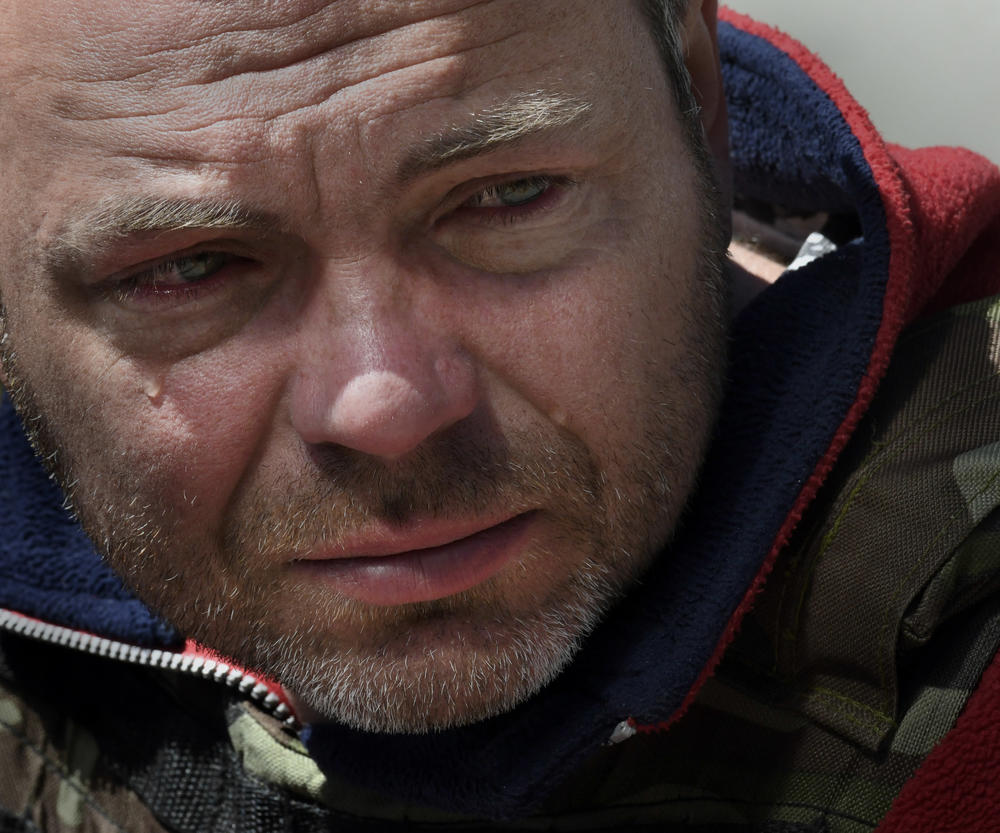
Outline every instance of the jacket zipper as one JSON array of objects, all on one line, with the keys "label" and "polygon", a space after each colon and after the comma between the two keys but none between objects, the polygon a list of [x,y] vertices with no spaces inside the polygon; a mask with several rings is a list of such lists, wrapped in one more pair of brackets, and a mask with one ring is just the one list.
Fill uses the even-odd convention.
[{"label": "jacket zipper", "polygon": [[[286,703],[276,694],[252,675],[219,661],[193,653],[140,647],[37,620],[0,607],[0,630],[94,655],[152,668],[171,671],[212,680],[233,689],[292,730],[297,732],[301,725]],[[631,718],[618,724],[606,745],[615,745],[632,737],[638,732]]]},{"label": "jacket zipper", "polygon": [[4,609],[0,609],[0,630],[93,655],[160,670],[166,670],[210,680],[234,690],[292,730],[297,730],[300,726],[287,704],[267,686],[252,675],[219,661],[188,651],[181,652],[162,649],[146,648],[121,642],[41,621]]}]

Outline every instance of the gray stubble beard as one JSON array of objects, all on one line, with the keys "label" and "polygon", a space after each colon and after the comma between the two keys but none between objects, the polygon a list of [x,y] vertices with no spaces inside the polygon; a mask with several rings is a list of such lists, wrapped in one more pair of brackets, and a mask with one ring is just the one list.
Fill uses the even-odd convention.
[{"label": "gray stubble beard", "polygon": [[[668,526],[675,524],[684,499],[670,493],[676,468],[669,445],[678,437],[703,436],[695,455],[700,459],[708,429],[703,425],[677,425],[668,394],[645,443],[651,457],[641,477],[642,505],[619,505],[594,528],[566,532],[591,552],[581,557],[566,583],[535,604],[530,616],[506,609],[489,585],[437,603],[411,606],[395,613],[401,628],[415,621],[427,631],[437,622],[444,644],[413,645],[411,640],[388,640],[364,652],[351,645],[335,646],[313,626],[281,631],[268,626],[273,587],[267,581],[240,587],[240,555],[231,551],[220,563],[212,563],[211,553],[190,550],[187,567],[177,567],[177,543],[186,537],[151,500],[129,505],[111,498],[115,494],[151,494],[137,468],[128,477],[110,472],[82,491],[75,477],[76,468],[26,380],[18,372],[18,358],[7,336],[6,316],[0,302],[0,360],[8,378],[10,394],[35,449],[62,486],[94,544],[136,594],[185,634],[278,679],[321,715],[360,729],[383,732],[423,732],[473,722],[513,708],[548,683],[566,667],[585,639],[663,543],[641,535],[623,542],[620,529],[647,524],[649,514],[664,514],[657,500],[672,503]],[[685,310],[687,340],[672,382],[673,395],[682,390],[700,400],[703,414],[714,415],[722,377],[725,307],[721,276],[725,250],[718,238],[718,204],[704,147],[694,153],[702,185],[702,236],[696,280],[703,284],[699,308]],[[312,622],[338,618],[319,602]],[[218,593],[205,595],[190,588],[210,586],[206,578],[214,576]],[[552,555],[539,551],[530,556],[537,566]],[[679,477],[693,490],[693,472]],[[616,529],[615,541],[602,537],[610,528]],[[592,479],[590,489],[599,491],[602,484]],[[239,545],[253,554],[249,539]],[[205,573],[189,572],[192,563]]]}]

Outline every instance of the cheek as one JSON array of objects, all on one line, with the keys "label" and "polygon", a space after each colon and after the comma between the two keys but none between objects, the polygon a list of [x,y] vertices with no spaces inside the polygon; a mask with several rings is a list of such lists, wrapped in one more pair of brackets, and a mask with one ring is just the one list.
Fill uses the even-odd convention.
[{"label": "cheek", "polygon": [[475,308],[490,311],[477,317],[475,331],[481,334],[478,351],[488,369],[547,419],[579,436],[604,465],[628,437],[643,437],[658,405],[685,396],[677,379],[677,364],[683,360],[684,344],[697,335],[688,332],[692,317],[687,314],[696,272],[696,236],[693,229],[683,244],[656,252],[642,249],[585,252],[581,263],[548,277],[543,286],[507,293]]},{"label": "cheek", "polygon": [[34,355],[31,361],[17,363],[37,401],[37,409],[46,415],[52,440],[62,451],[67,476],[80,482],[77,492],[81,503],[99,501],[126,507],[135,497],[158,512],[201,532],[216,532],[229,497],[244,476],[269,427],[280,384],[273,363],[263,360],[268,351],[236,338],[223,349],[195,356],[170,366],[158,366],[113,354],[102,341],[82,335],[74,340],[73,349],[48,350],[42,345],[24,345]]},{"label": "cheek", "polygon": [[134,439],[148,444],[145,455],[157,457],[152,462],[160,473],[156,483],[161,499],[183,511],[186,518],[218,528],[234,492],[248,475],[273,432],[277,404],[281,395],[283,375],[280,363],[266,358],[274,355],[248,340],[237,338],[218,351],[189,358],[161,374],[139,371],[144,378],[154,380],[156,396],[143,395],[139,401],[145,420]]}]

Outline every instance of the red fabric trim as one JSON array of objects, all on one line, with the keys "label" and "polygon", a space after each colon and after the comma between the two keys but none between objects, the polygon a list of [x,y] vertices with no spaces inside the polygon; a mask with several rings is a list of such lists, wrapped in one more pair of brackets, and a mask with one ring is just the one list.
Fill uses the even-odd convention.
[{"label": "red fabric trim", "polygon": [[997,655],[952,730],[926,759],[914,777],[906,784],[877,829],[878,833],[989,833],[1000,829],[1000,654]]},{"label": "red fabric trim", "polygon": [[883,197],[890,240],[890,273],[883,310],[883,318],[868,367],[860,385],[856,399],[811,476],[803,486],[749,590],[730,618],[709,661],[677,711],[664,723],[636,726],[639,732],[663,731],[684,715],[700,689],[712,674],[738,631],[743,618],[748,613],[782,550],[872,400],[876,388],[888,365],[889,355],[903,325],[909,303],[907,277],[913,270],[915,241],[907,209],[907,197],[895,163],[863,108],[853,99],[840,79],[816,56],[795,40],[776,29],[722,7],[718,18],[750,34],[763,38],[789,56],[833,101],[858,139]]},{"label": "red fabric trim", "polygon": [[257,672],[245,669],[228,658],[192,640],[187,640],[182,654],[186,656],[199,657],[206,660],[211,660],[217,663],[223,663],[236,672],[252,676],[271,693],[278,697],[294,716],[295,710],[287,694],[279,683],[272,679]]},{"label": "red fabric trim", "polygon": [[893,150],[908,188],[914,196],[911,215],[920,238],[920,268],[931,275],[948,274],[948,279],[941,287],[933,287],[933,296],[920,312],[927,315],[953,306],[1000,293],[1000,264],[996,255],[1000,250],[1000,170],[970,151],[959,148],[937,148],[913,150],[898,147]]},{"label": "red fabric trim", "polygon": [[[903,327],[915,318],[937,290],[948,265],[959,256],[970,243],[946,232],[968,220],[968,210],[943,219],[934,212],[956,208],[954,194],[941,193],[940,185],[954,189],[956,182],[976,186],[968,177],[988,169],[981,159],[966,151],[933,151],[933,155],[896,149],[908,163],[906,176],[863,109],[852,97],[841,80],[820,59],[795,40],[776,29],[722,7],[719,18],[745,32],[760,37],[788,55],[836,105],[859,142],[883,201],[890,244],[890,264],[881,322],[870,359],[855,400],[812,474],[803,486],[751,586],[729,620],[710,659],[677,711],[664,723],[636,726],[639,732],[663,731],[683,716],[706,680],[711,676],[738,631],[744,616],[752,607],[778,557],[866,411],[887,368],[893,347]],[[914,225],[914,212],[922,232],[934,232],[924,237],[941,241],[938,252],[917,254],[918,229]],[[919,201],[914,207],[911,188],[925,188]]]}]

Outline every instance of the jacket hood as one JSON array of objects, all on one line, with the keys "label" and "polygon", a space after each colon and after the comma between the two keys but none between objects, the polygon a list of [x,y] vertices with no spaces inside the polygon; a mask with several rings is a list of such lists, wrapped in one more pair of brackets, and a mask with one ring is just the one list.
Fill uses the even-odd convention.
[{"label": "jacket hood", "polygon": [[[923,309],[998,291],[985,257],[1000,244],[1000,171],[981,158],[961,150],[908,151],[887,146],[831,71],[794,41],[740,16],[724,13],[719,32],[731,124],[736,194],[806,214],[821,211],[854,214],[861,228],[860,238],[782,278],[747,307],[733,325],[728,391],[697,494],[673,543],[639,585],[596,631],[567,670],[536,697],[509,713],[468,727],[422,736],[372,735],[329,724],[307,727],[302,738],[322,768],[342,779],[409,801],[475,816],[510,817],[529,813],[584,758],[611,740],[666,727],[682,714],[727,647],[780,551],[870,402],[901,329]],[[180,645],[184,640],[125,590],[62,507],[62,497],[35,460],[7,401],[0,412],[0,528],[0,605],[51,621],[147,646]]]}]

